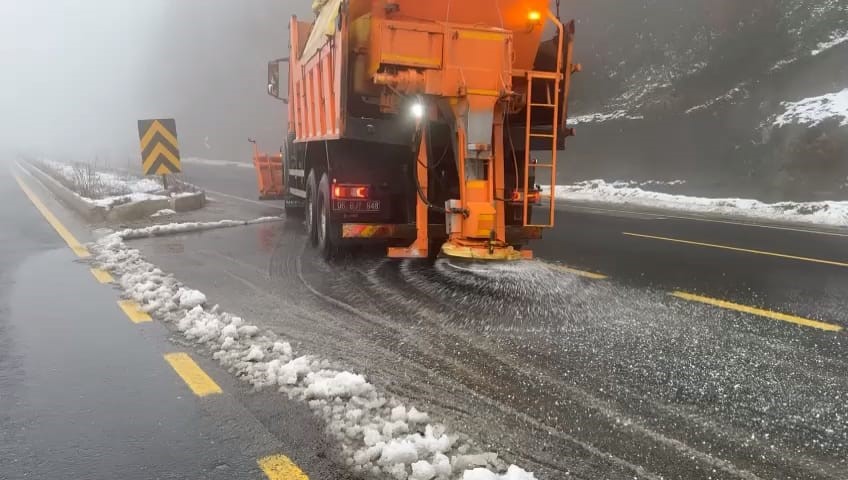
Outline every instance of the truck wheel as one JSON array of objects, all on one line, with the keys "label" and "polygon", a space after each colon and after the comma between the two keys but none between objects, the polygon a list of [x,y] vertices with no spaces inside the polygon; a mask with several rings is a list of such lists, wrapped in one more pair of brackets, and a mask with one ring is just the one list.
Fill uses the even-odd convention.
[{"label": "truck wheel", "polygon": [[331,210],[330,190],[328,177],[325,173],[321,178],[318,189],[318,203],[316,211],[317,242],[318,248],[325,259],[331,259],[335,256],[338,249],[339,239],[338,225],[332,221]]},{"label": "truck wheel", "polygon": [[317,214],[318,190],[316,181],[314,171],[310,171],[306,184],[305,217],[305,224],[309,243],[313,246],[317,245],[317,230],[316,226]]}]

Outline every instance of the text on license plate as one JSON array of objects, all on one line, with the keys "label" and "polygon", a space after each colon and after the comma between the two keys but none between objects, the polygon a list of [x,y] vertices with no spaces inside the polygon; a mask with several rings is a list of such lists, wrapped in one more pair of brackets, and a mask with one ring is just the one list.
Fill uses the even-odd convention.
[{"label": "text on license plate", "polygon": [[361,212],[375,212],[380,210],[381,204],[380,200],[342,200],[338,199],[333,201],[334,210]]}]

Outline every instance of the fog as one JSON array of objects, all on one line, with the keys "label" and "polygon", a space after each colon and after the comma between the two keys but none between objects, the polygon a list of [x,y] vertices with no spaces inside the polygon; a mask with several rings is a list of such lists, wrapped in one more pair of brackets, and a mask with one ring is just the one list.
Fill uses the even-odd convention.
[{"label": "fog", "polygon": [[[623,112],[645,121],[578,126],[578,138],[572,139],[559,182],[590,178],[674,177],[701,180],[761,195],[760,186],[770,185],[779,199],[790,189],[831,191],[839,185],[824,186],[827,179],[845,179],[848,134],[843,130],[808,132],[805,128],[774,135],[761,127],[780,110],[781,102],[838,91],[848,82],[848,69],[839,48],[816,56],[810,53],[836,33],[848,31],[848,0],[598,0],[562,2],[562,17],[577,19],[576,57],[586,68],[575,79],[570,114]],[[112,0],[0,0],[0,151],[7,160],[20,152],[69,160],[134,161],[138,154],[136,120],[154,117],[176,117],[183,156],[246,161],[250,156],[249,136],[257,138],[265,150],[276,150],[284,137],[285,105],[265,95],[266,61],[288,54],[288,20],[292,14],[311,19],[311,0]]]},{"label": "fog", "polygon": [[146,2],[89,0],[0,0],[0,151],[6,160],[20,153],[49,156],[69,160],[123,160],[137,155],[138,141],[136,120],[144,118],[176,117],[183,154],[215,158],[233,158],[250,155],[246,137],[255,136],[269,148],[276,148],[282,137],[284,105],[265,95],[266,61],[287,54],[287,22],[290,14],[309,15],[309,2],[265,1],[234,2],[226,0],[150,0]]}]

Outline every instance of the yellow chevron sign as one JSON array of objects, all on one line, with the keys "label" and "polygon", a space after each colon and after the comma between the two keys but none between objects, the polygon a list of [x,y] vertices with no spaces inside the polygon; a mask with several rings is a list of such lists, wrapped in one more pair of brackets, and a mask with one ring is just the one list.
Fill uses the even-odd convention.
[{"label": "yellow chevron sign", "polygon": [[181,166],[175,119],[150,119],[148,120],[139,120],[138,125],[143,171],[145,175],[162,175],[181,172]]}]

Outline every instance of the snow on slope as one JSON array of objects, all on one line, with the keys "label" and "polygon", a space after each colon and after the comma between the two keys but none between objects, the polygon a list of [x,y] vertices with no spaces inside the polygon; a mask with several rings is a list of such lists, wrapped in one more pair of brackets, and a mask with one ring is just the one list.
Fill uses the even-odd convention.
[{"label": "snow on slope", "polygon": [[[603,180],[591,180],[570,185],[557,186],[556,195],[557,200],[576,201],[586,201],[625,205],[629,205],[685,212],[716,214],[746,218],[754,220],[788,222],[844,227],[848,227],[848,202],[827,201],[823,202],[785,202],[770,204],[751,199],[725,198],[704,198],[647,191],[633,186],[626,182],[615,182],[609,183]],[[550,193],[549,186],[542,189]]]},{"label": "snow on slope", "polygon": [[833,33],[828,41],[819,43],[816,49],[811,52],[811,55],[815,56],[820,54],[830,49],[843,43],[848,42],[848,31],[843,32],[837,32]]},{"label": "snow on slope", "polygon": [[848,88],[838,92],[804,99],[797,102],[783,102],[782,105],[786,111],[775,119],[774,125],[779,127],[790,124],[815,125],[832,118],[841,118],[840,126],[848,126]]},{"label": "snow on slope", "polygon": [[630,115],[626,110],[617,110],[610,113],[598,113],[588,114],[572,117],[569,118],[568,123],[571,125],[601,123],[612,120],[641,120],[645,118],[640,115]]},{"label": "snow on slope", "polygon": [[206,296],[185,286],[142,258],[140,251],[127,246],[123,241],[128,239],[278,220],[274,217],[245,222],[223,220],[219,222],[162,225],[113,233],[98,240],[93,248],[99,266],[116,274],[126,297],[134,299],[156,318],[173,324],[186,338],[211,349],[214,358],[229,370],[258,388],[274,388],[292,398],[307,402],[314,413],[325,420],[328,433],[339,442],[341,456],[353,471],[371,477],[404,480],[536,480],[534,475],[514,465],[507,466],[495,453],[480,451],[462,436],[433,421],[428,414],[383,393],[363,375],[333,368],[330,362],[301,352],[295,353],[290,343],[271,332],[264,332],[240,318],[208,304]]}]

